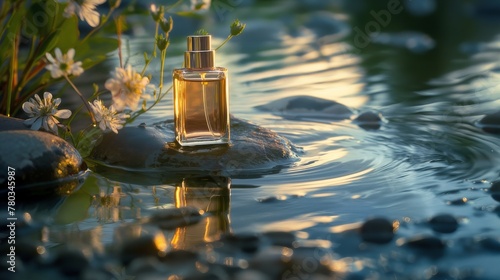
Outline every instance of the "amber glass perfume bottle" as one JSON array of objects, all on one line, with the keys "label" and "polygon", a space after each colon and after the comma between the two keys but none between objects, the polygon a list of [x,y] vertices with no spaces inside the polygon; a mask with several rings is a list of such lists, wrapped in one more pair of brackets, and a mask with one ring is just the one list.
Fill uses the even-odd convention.
[{"label": "amber glass perfume bottle", "polygon": [[187,36],[187,50],[185,54],[184,68],[176,69],[173,72],[173,82],[174,112],[176,139],[181,146],[189,146],[219,144],[228,144],[230,139],[229,108],[228,83],[227,69],[222,67],[215,67],[215,51],[211,49],[211,35]]}]

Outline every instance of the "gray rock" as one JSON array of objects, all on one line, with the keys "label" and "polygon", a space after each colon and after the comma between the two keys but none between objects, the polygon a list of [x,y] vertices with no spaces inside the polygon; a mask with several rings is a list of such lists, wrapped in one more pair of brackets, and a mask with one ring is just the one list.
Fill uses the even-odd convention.
[{"label": "gray rock", "polygon": [[[16,196],[22,194],[35,196],[45,194],[45,192],[67,193],[70,190],[76,187],[75,182],[86,168],[84,161],[76,149],[64,140],[51,134],[43,132],[27,130],[17,130],[13,131],[0,131],[0,168],[5,171],[9,167],[15,169],[15,174],[11,181],[15,181],[16,191]],[[6,185],[9,178],[7,172],[0,173],[0,184]],[[32,185],[47,185],[51,185],[47,188],[29,188],[29,190],[23,191]]]},{"label": "gray rock", "polygon": [[394,237],[395,229],[392,222],[384,218],[371,218],[364,222],[360,229],[361,238],[366,242],[372,243],[381,244],[389,243]]},{"label": "gray rock", "polygon": [[489,190],[493,199],[500,202],[500,181],[494,181],[492,184],[490,189]]},{"label": "gray rock", "polygon": [[272,246],[278,246],[289,247],[289,248],[293,247],[293,243],[296,241],[296,237],[294,233],[290,232],[280,231],[271,231],[269,232],[265,232],[263,235],[268,241]]},{"label": "gray rock", "polygon": [[498,111],[484,116],[477,124],[484,131],[489,133],[498,134],[500,133],[500,111]]},{"label": "gray rock", "polygon": [[120,251],[119,256],[122,263],[126,265],[130,264],[134,260],[140,258],[146,258],[150,257],[159,258],[165,256],[166,252],[166,248],[160,247],[158,242],[154,239],[158,239],[158,236],[164,237],[161,233],[156,235],[145,235],[132,239],[125,241]]},{"label": "gray rock", "polygon": [[74,248],[65,248],[59,252],[52,262],[52,266],[58,268],[60,272],[66,276],[70,276],[75,277],[80,275],[86,268],[90,266],[90,260],[88,256],[84,253],[84,249]]},{"label": "gray rock", "polygon": [[368,111],[360,114],[354,121],[354,123],[355,123],[362,128],[366,130],[378,130],[381,126],[383,124],[384,120],[381,114],[370,111]]},{"label": "gray rock", "polygon": [[441,257],[444,253],[447,247],[446,243],[442,240],[438,238],[433,236],[418,235],[403,240],[400,242],[402,245],[415,250],[423,255],[435,258]]},{"label": "gray rock", "polygon": [[269,130],[235,118],[231,118],[231,145],[218,145],[194,147],[182,147],[174,141],[174,123],[170,121],[151,126],[126,127],[117,134],[111,133],[105,134],[102,140],[91,153],[90,157],[97,161],[116,167],[138,169],[142,171],[161,171],[162,176],[168,176],[169,171],[176,171],[171,173],[179,174],[185,172],[203,174],[213,172],[219,173],[225,176],[236,176],[241,173],[246,175],[267,173],[281,169],[285,165],[292,163],[298,159],[298,149],[288,140]]},{"label": "gray rock", "polygon": [[439,214],[430,219],[429,222],[430,227],[436,232],[443,233],[452,233],[456,231],[459,225],[457,219],[453,216],[449,214]]},{"label": "gray rock", "polygon": [[354,114],[353,111],[344,105],[334,101],[310,96],[294,96],[276,100],[265,105],[257,106],[256,109],[263,111],[267,111],[285,118],[292,119],[309,119],[332,120],[340,120],[349,119]]},{"label": "gray rock", "polygon": [[23,124],[24,120],[16,118],[10,117],[0,114],[0,131],[24,130],[30,130],[30,128]]}]

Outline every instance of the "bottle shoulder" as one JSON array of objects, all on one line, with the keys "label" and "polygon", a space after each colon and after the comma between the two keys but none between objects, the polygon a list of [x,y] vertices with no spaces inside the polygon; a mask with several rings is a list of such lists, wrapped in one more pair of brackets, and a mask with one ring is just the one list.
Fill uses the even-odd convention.
[{"label": "bottle shoulder", "polygon": [[173,74],[174,78],[187,79],[227,79],[227,69],[223,67],[215,67],[210,69],[196,69],[182,68],[178,68],[173,70]]},{"label": "bottle shoulder", "polygon": [[174,72],[187,73],[211,73],[222,72],[226,72],[228,71],[227,68],[223,67],[214,67],[212,68],[203,69],[189,68],[176,68],[173,70]]}]

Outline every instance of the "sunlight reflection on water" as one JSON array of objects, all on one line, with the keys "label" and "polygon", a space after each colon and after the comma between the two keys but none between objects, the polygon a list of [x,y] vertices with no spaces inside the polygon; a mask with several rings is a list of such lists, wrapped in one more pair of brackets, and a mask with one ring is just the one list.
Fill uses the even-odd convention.
[{"label": "sunlight reflection on water", "polygon": [[[316,238],[327,238],[332,234],[354,229],[369,216],[383,216],[408,222],[400,231],[407,235],[424,230],[411,223],[422,221],[437,213],[449,212],[458,217],[469,217],[468,224],[456,235],[470,237],[489,232],[499,232],[498,217],[492,213],[496,204],[484,190],[498,176],[500,159],[497,136],[485,133],[473,124],[483,115],[497,110],[500,101],[498,57],[500,37],[485,37],[479,47],[483,51],[469,56],[462,54],[434,66],[440,50],[448,55],[448,45],[441,47],[442,41],[436,40],[438,49],[425,54],[417,54],[393,47],[372,45],[370,50],[356,54],[345,54],[349,42],[343,37],[321,44],[317,35],[306,32],[304,36],[295,37],[283,31],[283,35],[266,45],[266,49],[240,53],[247,41],[239,43],[237,38],[217,54],[217,63],[230,69],[231,112],[235,115],[284,135],[305,151],[300,160],[277,174],[270,174],[249,178],[233,178],[230,199],[227,203],[227,224],[223,231],[253,231],[292,230]],[[103,243],[111,242],[112,221],[148,216],[154,209],[174,207],[176,199],[174,194],[175,182],[156,186],[155,193],[147,182],[131,184],[124,182],[99,182],[102,189],[120,184],[125,194],[116,202],[112,192],[102,196],[110,197],[109,209],[105,211],[96,206],[92,217],[80,222],[90,228],[103,224]],[[365,131],[349,120],[333,121],[322,119],[290,120],[273,113],[257,111],[255,107],[285,97],[307,95],[336,101],[348,106],[357,113],[370,110],[381,112],[388,120],[378,131]],[[137,119],[136,123],[151,124],[173,118],[171,94],[151,111]],[[140,64],[143,46],[150,46],[152,41],[130,37],[126,54],[130,62]],[[183,41],[174,41],[168,61],[166,78],[172,69],[182,64]]]}]

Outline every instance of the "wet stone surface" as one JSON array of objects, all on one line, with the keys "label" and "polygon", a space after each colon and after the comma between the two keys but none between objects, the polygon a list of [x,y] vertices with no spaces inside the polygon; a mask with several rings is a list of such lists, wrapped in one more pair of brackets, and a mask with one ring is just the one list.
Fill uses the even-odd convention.
[{"label": "wet stone surface", "polygon": [[366,130],[375,130],[379,129],[382,125],[384,121],[382,116],[380,113],[376,113],[371,111],[367,111],[362,113],[358,116],[355,118],[354,123],[355,123],[362,128]]},{"label": "wet stone surface", "polygon": [[24,120],[12,117],[8,117],[4,115],[0,114],[0,131],[24,130],[31,130],[25,125],[23,124]]},{"label": "wet stone surface", "polygon": [[443,256],[447,247],[445,242],[439,238],[434,236],[421,235],[418,235],[408,238],[402,242],[402,245],[417,251],[419,254],[435,258],[438,258]]},{"label": "wet stone surface", "polygon": [[285,166],[297,161],[300,150],[285,138],[267,129],[233,117],[231,121],[231,144],[194,147],[181,147],[174,141],[174,122],[169,121],[151,126],[126,127],[117,134],[105,134],[101,142],[94,149],[91,155],[93,159],[115,167],[157,170],[174,170],[178,172],[220,172],[227,176],[236,176],[240,174],[250,175],[254,172],[258,173],[264,171],[269,172],[278,171]]},{"label": "wet stone surface", "polygon": [[494,182],[493,182],[489,191],[493,199],[499,202],[500,202],[500,181],[496,181]]},{"label": "wet stone surface", "polygon": [[256,109],[263,111],[269,112],[288,119],[312,119],[335,120],[340,120],[349,119],[354,113],[350,108],[340,103],[330,100],[309,96],[292,96],[270,102],[268,104],[257,106]]},{"label": "wet stone surface", "polygon": [[[378,279],[483,279],[481,272],[470,268],[450,265],[432,266],[434,262],[444,259],[445,254],[475,254],[498,254],[500,250],[500,239],[492,235],[474,238],[444,239],[432,234],[412,234],[394,240],[395,223],[385,217],[375,217],[360,223],[358,228],[329,235],[328,239],[311,239],[297,237],[293,232],[275,231],[259,233],[253,232],[225,233],[214,241],[203,241],[188,250],[176,247],[175,239],[202,221],[198,220],[188,223],[180,223],[166,229],[159,223],[146,223],[142,220],[129,221],[114,229],[113,240],[103,250],[92,247],[88,244],[73,245],[45,246],[54,241],[52,235],[58,236],[56,232],[49,233],[44,237],[35,237],[26,230],[20,230],[18,237],[19,244],[17,273],[8,275],[10,279],[162,279],[169,277],[176,279],[365,279],[377,274]],[[197,209],[173,208],[155,211],[151,217],[173,217],[188,220]],[[428,219],[450,221],[450,215],[440,214]],[[365,258],[373,258],[373,262],[363,265]],[[409,228],[419,225],[409,223],[401,226]],[[20,229],[30,226],[20,223]],[[342,250],[341,246],[348,246],[347,250]],[[3,269],[0,277],[6,276]],[[428,266],[421,265],[430,262]]]},{"label": "wet stone surface", "polygon": [[363,112],[356,116],[355,115],[355,111],[344,105],[335,101],[311,96],[292,96],[276,100],[264,105],[257,106],[255,108],[261,111],[268,112],[286,119],[312,121],[339,121],[353,119],[353,123],[366,130],[378,130],[387,120],[383,117],[381,113],[370,111]]},{"label": "wet stone surface", "polygon": [[459,225],[457,219],[451,215],[447,214],[441,214],[433,217],[429,220],[429,224],[432,229],[436,232],[443,233],[452,233],[456,231]]},{"label": "wet stone surface", "polygon": [[[23,196],[28,197],[35,197],[36,195],[65,194],[70,192],[77,187],[79,179],[86,169],[86,165],[82,158],[76,149],[61,138],[51,134],[43,132],[27,130],[11,130],[7,131],[0,131],[0,169],[6,170],[10,167],[15,169],[15,180],[19,197]],[[7,173],[5,172],[0,174],[0,183],[3,184],[7,181]],[[24,189],[36,184],[39,185],[47,184],[45,187],[32,188],[28,191]]]},{"label": "wet stone surface", "polygon": [[500,111],[498,111],[493,113],[485,115],[482,119],[476,124],[486,132],[496,134],[500,134]]},{"label": "wet stone surface", "polygon": [[373,218],[364,222],[360,229],[360,233],[363,240],[367,242],[374,243],[382,244],[390,242],[394,237],[394,232],[395,230],[392,222],[384,218]]}]

